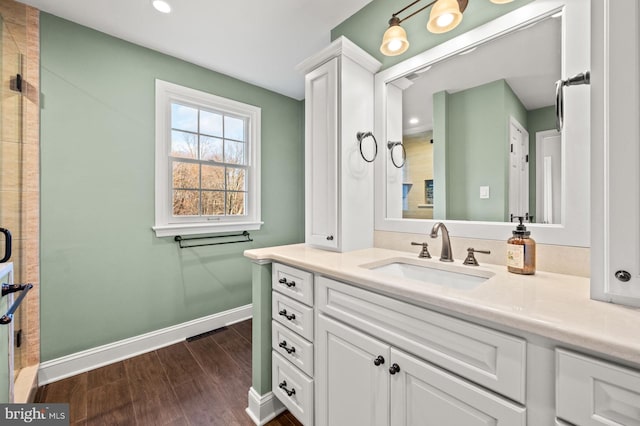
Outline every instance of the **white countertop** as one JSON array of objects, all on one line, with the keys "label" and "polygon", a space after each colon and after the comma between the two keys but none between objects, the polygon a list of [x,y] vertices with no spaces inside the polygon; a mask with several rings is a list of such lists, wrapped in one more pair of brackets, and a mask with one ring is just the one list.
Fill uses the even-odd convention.
[{"label": "white countertop", "polygon": [[245,251],[245,256],[253,260],[269,260],[284,263],[354,284],[364,288],[401,298],[424,306],[431,305],[535,334],[601,353],[640,365],[640,310],[593,300],[589,298],[590,286],[588,278],[537,271],[535,275],[518,275],[507,272],[506,267],[501,265],[483,264],[479,267],[462,266],[462,260],[456,260],[455,265],[474,271],[490,272],[495,275],[474,289],[462,290],[387,275],[361,266],[399,257],[447,268],[446,264],[435,259],[417,259],[416,255],[405,252],[376,248],[340,253],[316,249],[302,244],[291,245],[249,250]]}]

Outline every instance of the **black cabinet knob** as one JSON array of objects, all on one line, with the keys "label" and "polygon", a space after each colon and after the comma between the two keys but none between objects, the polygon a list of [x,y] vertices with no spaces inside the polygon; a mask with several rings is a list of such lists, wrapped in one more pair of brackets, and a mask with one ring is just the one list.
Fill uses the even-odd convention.
[{"label": "black cabinet knob", "polygon": [[283,390],[289,397],[296,394],[295,389],[288,390],[286,381],[282,381],[279,385],[279,388]]},{"label": "black cabinet knob", "polygon": [[280,311],[279,310],[279,315],[283,316],[288,320],[290,321],[295,319],[297,317],[293,313],[289,315],[285,309],[284,309]]},{"label": "black cabinet knob", "polygon": [[385,363],[385,360],[383,356],[379,355],[373,362],[375,366],[379,366]]},{"label": "black cabinet knob", "polygon": [[628,271],[622,270],[618,270],[620,271],[615,272],[615,276],[618,280],[622,282],[626,282],[630,281],[632,277],[630,273]]},{"label": "black cabinet knob", "polygon": [[398,364],[396,363],[394,363],[389,369],[389,373],[392,375],[394,375],[399,372],[400,372],[400,368]]},{"label": "black cabinet knob", "polygon": [[334,238],[334,236],[332,235],[328,236],[325,238],[329,241],[332,241]]}]

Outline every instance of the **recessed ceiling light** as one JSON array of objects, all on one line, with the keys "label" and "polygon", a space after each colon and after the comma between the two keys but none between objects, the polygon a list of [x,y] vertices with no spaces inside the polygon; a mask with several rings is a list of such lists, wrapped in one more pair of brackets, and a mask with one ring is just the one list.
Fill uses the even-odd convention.
[{"label": "recessed ceiling light", "polygon": [[171,7],[169,3],[163,0],[153,0],[152,3],[153,7],[158,11],[162,13],[170,13],[171,11]]},{"label": "recessed ceiling light", "polygon": [[410,117],[409,123],[412,124],[417,124],[419,123],[419,119],[415,117],[411,118]]}]

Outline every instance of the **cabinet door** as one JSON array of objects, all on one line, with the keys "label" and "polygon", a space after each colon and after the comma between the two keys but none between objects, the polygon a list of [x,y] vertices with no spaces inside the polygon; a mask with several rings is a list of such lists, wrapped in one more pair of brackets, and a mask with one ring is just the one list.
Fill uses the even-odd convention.
[{"label": "cabinet door", "polygon": [[592,141],[591,145],[592,225],[591,268],[592,296],[597,299],[636,306],[640,305],[640,126],[638,118],[640,114],[640,7],[637,0],[601,0],[593,3],[592,60]]},{"label": "cabinet door", "polygon": [[396,426],[440,426],[444,425],[451,426],[514,426],[526,424],[526,412],[524,408],[427,363],[395,349],[391,349],[390,364],[398,364],[399,372],[391,376],[390,392],[391,396],[391,425]]},{"label": "cabinet door", "polygon": [[[321,426],[359,425],[376,426],[388,425],[389,419],[388,403],[389,369],[389,346],[379,341],[319,314],[317,323],[316,346],[316,425]],[[374,362],[380,355],[385,361],[379,360],[378,365]]]},{"label": "cabinet door", "polygon": [[306,243],[322,248],[339,249],[338,220],[338,76],[339,59],[335,58],[307,74],[305,78],[305,192]]}]

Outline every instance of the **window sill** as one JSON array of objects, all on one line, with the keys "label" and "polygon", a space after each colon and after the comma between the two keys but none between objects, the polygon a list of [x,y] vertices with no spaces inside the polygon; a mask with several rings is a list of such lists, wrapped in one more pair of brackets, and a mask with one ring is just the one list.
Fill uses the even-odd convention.
[{"label": "window sill", "polygon": [[264,222],[233,222],[235,223],[201,224],[203,223],[193,224],[182,224],[160,225],[154,226],[151,228],[155,231],[156,237],[167,237],[181,235],[181,236],[188,235],[206,234],[243,231],[259,230]]}]

